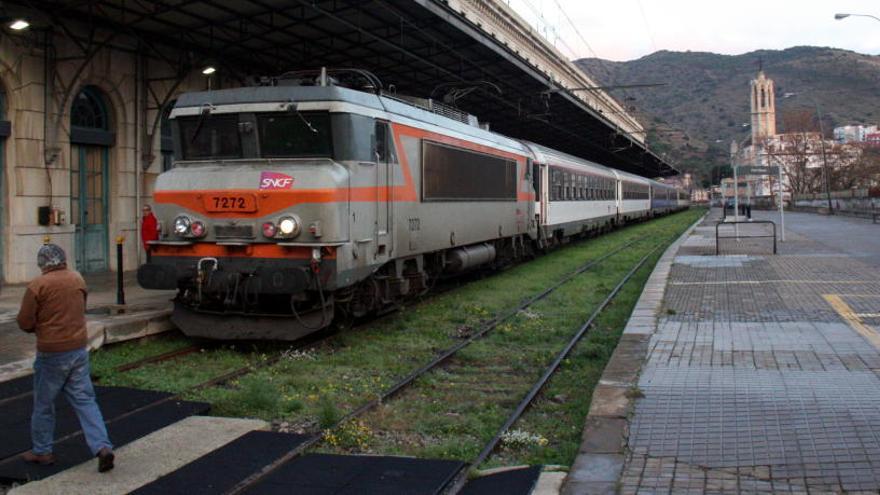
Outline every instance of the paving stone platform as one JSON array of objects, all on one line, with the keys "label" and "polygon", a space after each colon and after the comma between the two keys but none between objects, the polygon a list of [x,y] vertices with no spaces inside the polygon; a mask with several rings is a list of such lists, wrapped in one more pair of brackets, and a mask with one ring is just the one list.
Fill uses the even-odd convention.
[{"label": "paving stone platform", "polygon": [[[626,493],[878,493],[880,483],[880,226],[864,220],[786,213],[786,239],[775,256],[746,243],[747,253],[737,253],[735,244],[724,247],[729,254],[715,257],[714,226],[721,212],[716,210],[680,245],[669,272],[662,306],[657,311],[638,385],[641,393],[631,413],[621,475],[614,489]],[[756,217],[778,220],[776,213],[756,212]]]}]

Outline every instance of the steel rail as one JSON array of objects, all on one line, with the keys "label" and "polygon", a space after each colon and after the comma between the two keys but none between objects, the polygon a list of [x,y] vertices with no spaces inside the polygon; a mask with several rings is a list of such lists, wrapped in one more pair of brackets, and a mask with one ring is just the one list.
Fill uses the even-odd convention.
[{"label": "steel rail", "polygon": [[559,368],[563,361],[580,341],[607,306],[629,281],[656,251],[666,243],[661,243],[656,246],[640,259],[618,283],[581,326],[567,344],[557,355],[553,362],[547,367],[542,375],[523,398],[501,427],[476,457],[468,465],[463,468],[450,489],[446,493],[453,495],[459,493],[467,481],[467,474],[471,468],[477,467],[483,463],[495,449],[506,431],[518,420]]},{"label": "steel rail", "polygon": [[259,471],[246,478],[227,491],[225,495],[238,495],[264,478],[269,474],[284,464],[303,454],[306,450],[322,441],[324,437],[324,431],[332,430],[380,405],[458,352],[531,305],[543,299],[557,289],[579,275],[603,262],[607,259],[637,243],[644,241],[644,238],[637,238],[581,266],[541,292],[528,298],[514,308],[495,317],[481,326],[480,330],[457,344],[448,348],[429,362],[420,367],[389,387],[376,398],[365,403],[345,415],[327,429],[313,434],[295,447]]},{"label": "steel rail", "polygon": [[165,361],[198,352],[204,347],[193,345],[187,347],[148,357],[129,363],[123,364],[113,368],[113,371],[120,372],[124,372],[139,368],[149,364]]},{"label": "steel rail", "polygon": [[[153,356],[148,357],[129,363],[124,364],[113,368],[112,371],[123,372],[138,368],[151,363],[158,362],[189,354],[198,351],[200,348],[196,346],[190,346],[185,348],[176,350]],[[0,399],[0,405],[29,396],[33,394],[33,389],[20,394]],[[94,382],[100,382],[100,377],[93,377]]]}]

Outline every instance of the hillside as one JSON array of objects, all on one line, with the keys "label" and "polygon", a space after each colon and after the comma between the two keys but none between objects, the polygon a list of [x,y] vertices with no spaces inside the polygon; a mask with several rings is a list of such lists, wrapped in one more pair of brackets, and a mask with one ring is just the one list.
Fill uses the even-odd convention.
[{"label": "hillside", "polygon": [[[880,58],[837,49],[813,47],[796,47],[780,51],[763,50],[735,56],[696,52],[677,52],[661,51],[629,62],[614,62],[591,58],[575,62],[602,85],[621,85],[666,82],[665,86],[609,91],[618,99],[635,108],[635,114],[649,130],[649,145],[659,154],[666,154],[680,169],[692,172],[706,182],[717,179],[719,168],[726,164],[731,140],[741,141],[750,130],[741,124],[750,122],[749,83],[756,73],[758,60],[762,61],[765,74],[775,81],[778,131],[783,132],[782,117],[785,112],[807,109],[815,113],[814,99],[819,105],[827,135],[836,126],[857,123],[880,123]],[[799,93],[796,97],[782,98],[787,93]]]}]

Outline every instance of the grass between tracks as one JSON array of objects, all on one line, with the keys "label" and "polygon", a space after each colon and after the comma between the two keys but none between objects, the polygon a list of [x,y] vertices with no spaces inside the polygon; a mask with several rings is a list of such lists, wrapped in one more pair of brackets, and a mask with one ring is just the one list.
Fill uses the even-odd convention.
[{"label": "grass between tracks", "polygon": [[[277,364],[258,370],[234,382],[188,394],[186,398],[211,402],[212,414],[257,417],[275,421],[291,431],[312,431],[325,428],[351,409],[368,400],[497,314],[510,309],[585,263],[636,238],[643,240],[574,280],[461,352],[442,368],[419,380],[414,386],[363,419],[329,432],[324,449],[465,459],[474,457],[571,335],[632,265],[660,240],[668,240],[691,224],[702,212],[691,210],[576,244],[413,305],[376,322],[337,335],[307,353],[287,351]],[[569,464],[575,455],[592,391],[654,261],[650,261],[621,293],[543,392],[541,399],[519,423],[491,463],[519,462]],[[103,383],[177,391],[246,364],[260,362],[267,354],[281,351],[277,346],[218,348],[118,374],[110,372],[113,366],[149,355],[131,344],[96,353],[93,363]]]}]

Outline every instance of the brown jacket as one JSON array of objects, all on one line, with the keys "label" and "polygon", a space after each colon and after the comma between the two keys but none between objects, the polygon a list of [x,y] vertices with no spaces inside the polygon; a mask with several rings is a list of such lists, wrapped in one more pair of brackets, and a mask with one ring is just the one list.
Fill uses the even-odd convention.
[{"label": "brown jacket", "polygon": [[59,268],[42,274],[28,284],[17,319],[18,325],[24,332],[36,332],[38,352],[64,352],[84,348],[87,344],[86,320],[84,315],[87,295],[86,284],[79,273],[65,268]]}]

